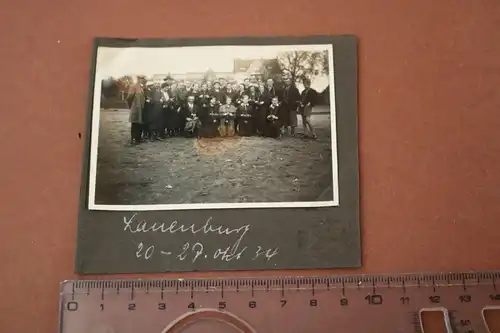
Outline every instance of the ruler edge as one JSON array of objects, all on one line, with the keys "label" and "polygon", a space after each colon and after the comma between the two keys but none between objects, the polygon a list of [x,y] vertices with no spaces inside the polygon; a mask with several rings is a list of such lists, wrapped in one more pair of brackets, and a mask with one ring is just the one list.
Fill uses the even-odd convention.
[{"label": "ruler edge", "polygon": [[[176,278],[125,278],[121,277],[108,279],[68,279],[60,282],[60,295],[65,294],[64,290],[64,286],[74,284],[75,286],[79,283],[83,283],[87,285],[94,283],[98,284],[109,283],[132,283],[131,287],[135,287],[135,283],[160,282],[174,282],[195,283],[201,281],[212,281],[216,282],[231,281],[248,281],[275,280],[277,281],[289,279],[295,280],[308,279],[328,279],[333,280],[337,279],[341,283],[349,279],[354,281],[375,282],[389,281],[390,278],[401,278],[407,280],[414,278],[418,281],[427,281],[431,278],[439,277],[443,279],[452,280],[451,277],[455,275],[459,277],[463,280],[469,275],[476,277],[489,275],[491,279],[500,278],[500,270],[494,270],[474,271],[425,272],[411,273],[378,273],[374,274],[366,273],[361,274],[309,275],[257,276],[228,276],[185,278],[178,277]],[[444,285],[440,284],[440,286],[455,286],[455,284],[448,283]],[[102,285],[97,288],[104,288]],[[456,281],[460,279],[453,278]]]},{"label": "ruler edge", "polygon": [[[332,275],[328,274],[322,275],[301,275],[291,276],[287,275],[279,276],[269,276],[219,277],[175,278],[125,278],[121,277],[113,279],[71,279],[60,281],[60,291],[58,315],[58,333],[63,333],[64,305],[65,301],[63,297],[69,293],[64,291],[64,286],[79,283],[86,283],[89,289],[92,282],[96,283],[96,288],[105,288],[102,283],[133,283],[129,286],[133,289],[135,283],[160,282],[164,281],[192,283],[198,281],[223,281],[276,280],[276,281],[288,279],[298,280],[303,279],[339,279],[340,283],[345,279],[350,278],[354,281],[359,281],[368,278],[370,282],[375,283],[377,278],[381,281],[389,281],[388,278],[395,278],[412,277],[426,282],[425,277],[429,278],[433,277],[450,278],[454,276],[462,278],[462,281],[467,278],[477,278],[482,275],[487,276],[494,284],[495,278],[500,278],[500,270],[486,270],[472,271],[425,272],[413,273],[379,273],[371,274],[367,273],[363,274],[338,274]],[[449,283],[441,286],[446,288],[458,285]],[[481,311],[482,320],[486,323],[484,316],[484,307]],[[470,285],[471,287],[480,286],[480,283]],[[423,333],[423,327],[420,321],[420,329]],[[499,309],[500,306],[495,306],[491,308]],[[370,287],[365,285],[360,288]],[[485,328],[489,331],[487,324]],[[420,316],[421,309],[417,316]],[[379,286],[379,288],[384,288],[384,286]],[[424,284],[423,287],[429,287]]]}]

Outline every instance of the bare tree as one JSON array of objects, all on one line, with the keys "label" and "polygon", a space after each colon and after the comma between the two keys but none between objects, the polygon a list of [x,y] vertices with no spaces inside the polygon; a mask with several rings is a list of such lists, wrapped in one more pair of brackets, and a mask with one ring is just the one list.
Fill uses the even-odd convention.
[{"label": "bare tree", "polygon": [[311,79],[315,76],[318,75],[324,71],[323,52],[297,51],[292,51],[290,52],[286,52],[280,53],[277,57],[278,61],[283,72],[290,76],[293,82],[307,78]]},{"label": "bare tree", "polygon": [[117,83],[116,79],[112,77],[108,77],[108,78],[102,80],[101,83],[101,97],[107,98],[111,98],[119,96],[120,88]]},{"label": "bare tree", "polygon": [[329,61],[328,52],[329,51],[325,50],[321,52],[320,58],[322,70],[323,75],[324,74],[328,74],[329,72]]},{"label": "bare tree", "polygon": [[133,85],[133,80],[132,76],[123,76],[117,79],[116,78],[116,82],[121,91],[129,92],[128,91],[129,87]]}]

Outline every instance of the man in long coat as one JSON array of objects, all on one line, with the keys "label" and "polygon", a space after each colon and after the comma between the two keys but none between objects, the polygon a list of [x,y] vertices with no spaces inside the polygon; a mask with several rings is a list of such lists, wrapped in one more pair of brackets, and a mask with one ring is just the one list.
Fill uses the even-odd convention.
[{"label": "man in long coat", "polygon": [[286,131],[290,128],[289,134],[293,136],[295,135],[295,129],[297,126],[297,109],[301,100],[301,95],[299,91],[293,82],[291,78],[287,77],[285,81],[285,88],[283,89],[282,96],[283,103],[282,114],[281,120],[283,125],[283,129]]},{"label": "man in long coat", "polygon": [[130,106],[129,121],[131,124],[131,141],[133,144],[137,144],[141,142],[142,131],[142,127],[144,122],[143,112],[145,103],[145,95],[144,90],[142,86],[143,78],[139,77],[137,82],[130,87],[127,97],[127,102],[128,100]]}]

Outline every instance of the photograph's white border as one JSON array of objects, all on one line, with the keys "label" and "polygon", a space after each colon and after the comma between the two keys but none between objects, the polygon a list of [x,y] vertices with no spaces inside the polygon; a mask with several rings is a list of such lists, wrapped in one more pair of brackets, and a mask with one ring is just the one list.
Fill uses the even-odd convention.
[{"label": "photograph's white border", "polygon": [[[185,210],[218,209],[255,208],[297,208],[320,207],[331,207],[339,205],[338,157],[335,88],[335,74],[333,56],[333,46],[329,44],[324,45],[328,51],[330,106],[331,134],[333,196],[333,200],[329,201],[293,202],[232,203],[207,203],[185,204],[159,204],[137,205],[107,205],[95,204],[95,199],[98,147],[100,115],[101,93],[101,80],[107,77],[99,71],[99,48],[97,49],[96,70],[94,87],[91,132],[90,163],[89,167],[88,206],[88,210],[121,211],[145,211],[168,210]],[[286,45],[292,48],[298,45]],[[278,43],[276,46],[285,46]]]}]

